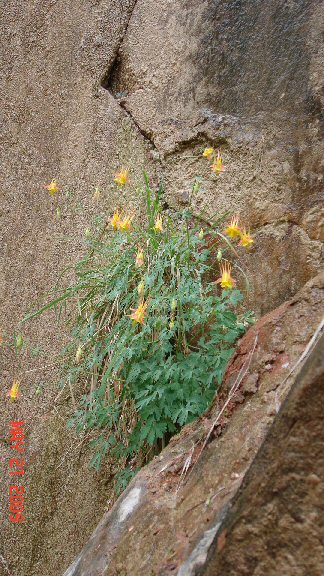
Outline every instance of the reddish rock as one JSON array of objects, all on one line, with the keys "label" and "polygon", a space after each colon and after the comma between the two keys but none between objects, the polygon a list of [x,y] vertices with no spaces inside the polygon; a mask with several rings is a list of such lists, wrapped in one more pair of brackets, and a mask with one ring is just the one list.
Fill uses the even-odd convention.
[{"label": "reddish rock", "polygon": [[[303,574],[315,575],[320,568],[318,531],[314,523],[319,517],[318,489],[321,469],[319,448],[322,440],[320,425],[322,416],[318,395],[323,382],[323,338],[319,343],[300,372],[292,369],[308,345],[322,318],[324,293],[324,273],[305,286],[295,298],[261,320],[242,338],[237,352],[230,363],[220,393],[207,413],[172,439],[166,449],[138,474],[110,511],[104,517],[74,565],[66,571],[65,576],[109,576],[117,573],[125,576],[170,575],[186,576],[202,574],[215,575],[253,574],[253,565],[262,567],[260,574],[281,574],[295,576],[296,562],[291,560],[295,551],[305,570]],[[242,403],[233,396],[233,377],[239,391],[258,375],[256,391],[250,390]],[[265,368],[270,358],[273,366],[278,357],[282,358],[283,350],[290,365],[278,363],[277,369],[269,371]],[[278,572],[273,571],[272,549],[278,550]],[[309,543],[299,551],[294,547],[304,539]],[[307,546],[311,548],[312,538],[314,552],[307,561]],[[307,442],[307,438],[315,440],[314,451]],[[304,429],[304,441],[300,444],[299,433]],[[299,477],[305,475],[305,482],[299,487]],[[285,437],[291,446],[287,452],[285,444]],[[310,498],[312,505],[303,506]],[[284,553],[287,542],[289,556]]]}]

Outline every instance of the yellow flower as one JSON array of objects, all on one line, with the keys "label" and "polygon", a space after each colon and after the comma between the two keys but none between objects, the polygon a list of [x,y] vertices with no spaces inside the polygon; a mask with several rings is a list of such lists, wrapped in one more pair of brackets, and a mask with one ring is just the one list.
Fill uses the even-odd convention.
[{"label": "yellow flower", "polygon": [[135,263],[136,267],[140,267],[144,265],[144,254],[142,249],[140,247],[137,253]]},{"label": "yellow flower", "polygon": [[123,168],[117,173],[116,174],[114,180],[117,184],[121,186],[125,185],[128,181],[129,176],[129,172],[128,170]]},{"label": "yellow flower", "polygon": [[255,242],[250,234],[250,230],[248,233],[245,228],[240,232],[240,240],[239,245],[241,245],[245,247],[247,247],[253,244]]},{"label": "yellow flower", "polygon": [[222,157],[219,151],[218,152],[217,157],[215,158],[213,163],[211,167],[212,171],[216,174],[218,174],[225,171],[225,167],[222,162]]},{"label": "yellow flower", "polygon": [[19,392],[19,388],[20,384],[18,380],[14,379],[12,386],[10,390],[7,394],[7,396],[9,396],[11,401],[15,401],[20,394]]},{"label": "yellow flower", "polygon": [[124,231],[129,231],[131,227],[131,222],[134,216],[130,216],[128,215],[122,220],[120,220],[117,226],[119,230]]},{"label": "yellow flower", "polygon": [[221,276],[216,282],[216,283],[220,283],[222,288],[227,289],[231,289],[235,286],[236,282],[231,276],[231,270],[232,268],[229,262],[225,260],[225,261],[220,264]]},{"label": "yellow flower", "polygon": [[120,221],[121,221],[119,212],[120,211],[116,210],[113,215],[111,219],[111,224],[115,231],[119,227]]},{"label": "yellow flower", "polygon": [[51,196],[53,196],[58,192],[59,188],[56,180],[52,180],[46,187],[49,192]]},{"label": "yellow flower", "polygon": [[163,232],[163,225],[162,218],[160,214],[158,214],[155,221],[154,230],[157,232]]},{"label": "yellow flower", "polygon": [[131,308],[132,311],[133,309],[133,313],[129,316],[133,321],[134,326],[137,322],[138,323],[143,325],[147,309],[148,303],[149,302],[145,302],[142,300],[136,309]]},{"label": "yellow flower", "polygon": [[101,193],[98,187],[96,187],[95,190],[94,195],[93,193],[92,199],[96,202],[98,202],[100,198],[101,194]]},{"label": "yellow flower", "polygon": [[203,157],[207,157],[205,158],[210,159],[212,156],[214,152],[214,149],[212,147],[209,147],[205,148],[205,149],[203,153]]},{"label": "yellow flower", "polygon": [[226,235],[233,238],[239,236],[240,236],[241,232],[238,225],[239,221],[239,217],[237,216],[233,216],[228,226],[226,227],[225,232]]}]

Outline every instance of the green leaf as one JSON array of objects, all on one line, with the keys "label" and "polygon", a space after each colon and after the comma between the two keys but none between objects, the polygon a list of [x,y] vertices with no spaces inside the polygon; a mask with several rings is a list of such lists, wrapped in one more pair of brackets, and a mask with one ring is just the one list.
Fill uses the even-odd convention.
[{"label": "green leaf", "polygon": [[241,292],[238,290],[232,290],[230,294],[229,301],[233,306],[235,306],[240,302],[243,300],[243,296]]}]

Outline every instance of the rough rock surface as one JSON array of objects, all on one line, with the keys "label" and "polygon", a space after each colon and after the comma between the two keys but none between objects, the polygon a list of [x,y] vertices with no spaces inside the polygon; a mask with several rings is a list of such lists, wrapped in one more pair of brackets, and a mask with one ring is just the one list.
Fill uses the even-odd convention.
[{"label": "rough rock surface", "polygon": [[[216,545],[219,553],[228,546],[231,554],[222,553],[221,557],[226,574],[320,574],[322,548],[319,541],[319,475],[323,462],[320,452],[322,435],[319,391],[323,384],[323,338],[300,373],[294,368],[323,319],[324,274],[308,283],[294,298],[263,318],[242,338],[237,351],[228,368],[220,394],[207,414],[192,425],[186,427],[154,461],[141,471],[108,513],[104,517],[74,564],[65,572],[65,576],[138,576],[169,575],[188,576],[202,574]],[[278,554],[279,572],[274,569],[273,546]],[[217,562],[212,564],[208,574],[218,574]],[[298,563],[311,571],[295,571]],[[245,546],[245,535],[253,550]],[[305,546],[297,549],[305,536]],[[236,501],[232,513],[230,507]]]},{"label": "rough rock surface", "polygon": [[[257,231],[255,248],[246,259],[254,284],[253,307],[262,314],[286,300],[317,272],[322,259],[323,221],[322,197],[323,171],[320,131],[322,127],[322,49],[323,3],[318,0],[252,2],[197,0],[78,0],[69,3],[58,0],[6,0],[1,11],[1,68],[0,281],[0,330],[6,342],[29,307],[55,283],[59,274],[83,253],[84,230],[90,224],[94,230],[96,217],[118,205],[137,210],[140,202],[136,186],[145,167],[162,173],[170,207],[183,202],[196,174],[206,177],[195,203],[197,212],[205,203],[210,211],[236,209]],[[7,575],[6,564],[15,576],[54,576],[72,560],[98,522],[111,497],[110,469],[104,468],[98,476],[88,470],[89,450],[64,425],[74,409],[68,389],[57,399],[57,352],[66,336],[50,314],[25,327],[24,334],[35,354],[24,353],[19,364],[7,344],[0,347],[0,364],[3,386],[0,443],[1,473],[5,487],[0,492],[0,505],[4,513],[0,538],[0,569]],[[26,428],[26,463],[25,485],[28,496],[25,524],[11,525],[8,518],[8,424],[11,419],[24,419]],[[211,178],[208,163],[198,159],[205,144],[221,145],[227,170],[220,178]],[[132,184],[123,194],[110,184],[115,170],[123,164],[131,167]],[[22,397],[18,405],[9,405],[5,396],[15,375],[20,378]],[[43,186],[56,177],[62,189],[52,200]],[[97,185],[103,194],[96,205],[91,197]],[[257,384],[253,376],[247,385],[252,392]]]},{"label": "rough rock surface", "polygon": [[[100,519],[112,495],[111,470],[106,465],[98,475],[88,467],[91,456],[88,445],[65,426],[74,409],[68,388],[60,396],[57,383],[61,361],[57,354],[66,336],[52,313],[26,325],[22,329],[29,349],[18,363],[12,348],[12,336],[26,312],[53,286],[64,269],[75,262],[84,251],[85,229],[89,226],[94,230],[96,217],[119,204],[133,208],[139,203],[135,187],[128,188],[124,196],[111,184],[115,170],[125,162],[133,166],[132,177],[137,182],[150,160],[143,137],[112,96],[105,90],[98,91],[102,75],[118,49],[132,9],[133,2],[82,0],[70,3],[53,0],[9,1],[1,5],[1,74],[0,275],[0,329],[4,344],[0,346],[1,392],[0,468],[2,481],[0,493],[1,522],[0,539],[0,575],[8,576],[6,565],[14,576],[55,576],[71,561]],[[25,461],[26,519],[21,525],[9,522],[9,458],[13,454],[8,448],[9,422],[13,419],[25,420]],[[12,405],[6,396],[16,373],[21,383],[21,399]],[[57,179],[62,190],[52,199],[44,187],[53,178]],[[92,198],[96,185],[102,192],[98,204]],[[61,210],[60,220],[57,215],[58,206]]]},{"label": "rough rock surface", "polygon": [[[198,174],[206,178],[201,191],[194,199],[197,212],[204,208],[209,215],[229,209],[239,212],[247,224],[257,230],[257,248],[249,260],[249,268],[256,271],[253,281],[255,288],[254,301],[263,314],[274,308],[297,291],[316,272],[323,261],[322,244],[324,238],[323,165],[323,123],[324,3],[317,0],[287,1],[275,0],[270,1],[204,0],[198,3],[194,0],[140,0],[136,4],[115,62],[104,84],[118,99],[160,154],[170,205],[180,205],[191,187],[193,176]],[[207,144],[221,147],[227,171],[219,177],[210,178],[210,164],[200,157],[202,148]]]},{"label": "rough rock surface", "polygon": [[206,568],[202,573],[206,576],[256,575],[319,576],[324,573],[323,519],[324,515],[324,456],[323,451],[324,439],[323,412],[322,408],[324,387],[324,334],[308,359],[268,435],[241,488],[239,497],[230,511],[210,550]]}]

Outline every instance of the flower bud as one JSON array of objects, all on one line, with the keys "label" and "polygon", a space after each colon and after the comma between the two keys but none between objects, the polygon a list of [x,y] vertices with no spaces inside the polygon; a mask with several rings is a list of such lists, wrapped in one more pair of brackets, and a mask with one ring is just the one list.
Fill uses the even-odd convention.
[{"label": "flower bud", "polygon": [[101,193],[98,187],[96,187],[94,192],[92,196],[92,199],[96,202],[100,201]]},{"label": "flower bud", "polygon": [[143,250],[139,248],[139,249],[136,255],[135,261],[135,265],[138,267],[140,267],[144,265],[144,255]]},{"label": "flower bud", "polygon": [[221,261],[222,259],[222,250],[220,249],[218,249],[216,258],[217,258],[218,261]]},{"label": "flower bud", "polygon": [[198,237],[201,241],[204,237],[204,231],[202,227],[198,235]]},{"label": "flower bud", "polygon": [[81,345],[79,345],[76,353],[75,360],[78,365],[83,355],[83,351]]},{"label": "flower bud", "polygon": [[142,299],[144,298],[144,295],[145,285],[143,281],[138,285],[137,291],[138,291],[139,298]]},{"label": "flower bud", "polygon": [[89,239],[91,238],[91,232],[90,228],[86,228],[85,233],[86,238]]},{"label": "flower bud", "polygon": [[177,303],[174,297],[171,302],[171,309],[172,311],[176,310],[177,306]]},{"label": "flower bud", "polygon": [[169,328],[172,329],[174,328],[174,322],[172,319],[169,323]]},{"label": "flower bud", "polygon": [[200,189],[200,181],[196,178],[193,185],[193,190],[192,188],[193,193],[198,193]]},{"label": "flower bud", "polygon": [[163,224],[162,217],[159,213],[156,218],[154,226],[154,230],[157,232],[163,232]]},{"label": "flower bud", "polygon": [[17,350],[20,350],[22,348],[23,344],[23,338],[21,334],[18,334],[16,337],[16,346]]}]

